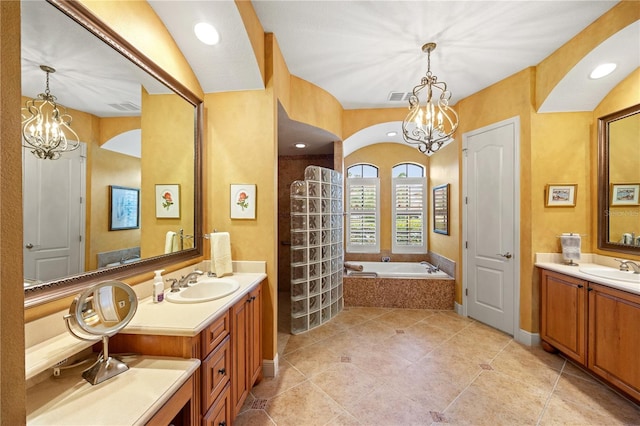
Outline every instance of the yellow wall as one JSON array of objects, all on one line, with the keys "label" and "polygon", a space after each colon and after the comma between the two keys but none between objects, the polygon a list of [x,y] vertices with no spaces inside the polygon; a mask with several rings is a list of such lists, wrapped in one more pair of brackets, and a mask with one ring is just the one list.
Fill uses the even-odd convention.
[{"label": "yellow wall", "polygon": [[[182,228],[186,235],[193,236],[194,224],[194,163],[195,159],[194,142],[194,107],[176,94],[160,95],[149,95],[143,88],[142,93],[142,106],[141,135],[142,145],[141,226],[142,230],[141,241],[141,256],[145,258],[164,254],[165,244],[165,236],[168,231],[178,232]],[[180,205],[180,218],[156,218],[156,184],[178,184],[180,197],[173,202]]]},{"label": "yellow wall", "polygon": [[15,1],[9,2],[3,0],[0,4],[0,102],[0,179],[0,272],[0,425],[15,425],[24,424],[26,415],[25,392],[25,367],[23,305],[24,301],[22,249],[23,242],[21,173],[20,114],[21,87],[20,50],[20,2]]},{"label": "yellow wall", "polygon": [[[428,230],[429,228],[429,251],[436,253],[449,259],[457,259],[460,234],[460,211],[451,207],[451,202],[459,199],[460,186],[458,168],[458,152],[456,143],[451,143],[429,157],[429,213],[433,207],[432,194],[433,187],[445,184],[449,184],[449,235],[440,234],[433,232],[433,214],[429,214]],[[460,135],[456,135],[456,139],[460,139]]]}]

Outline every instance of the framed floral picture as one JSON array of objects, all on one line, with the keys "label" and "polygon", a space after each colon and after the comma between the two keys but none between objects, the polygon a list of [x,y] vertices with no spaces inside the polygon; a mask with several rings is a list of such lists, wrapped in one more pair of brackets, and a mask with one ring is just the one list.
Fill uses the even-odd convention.
[{"label": "framed floral picture", "polygon": [[180,218],[180,184],[155,184],[155,202],[156,218]]},{"label": "framed floral picture", "polygon": [[256,184],[231,184],[230,199],[230,213],[231,219],[256,219]]},{"label": "framed floral picture", "polygon": [[576,205],[576,200],[577,184],[548,184],[546,187],[545,207],[572,207]]},{"label": "framed floral picture", "polygon": [[636,183],[622,184],[615,184],[615,183],[611,185],[611,206],[639,205],[639,198],[640,184]]}]

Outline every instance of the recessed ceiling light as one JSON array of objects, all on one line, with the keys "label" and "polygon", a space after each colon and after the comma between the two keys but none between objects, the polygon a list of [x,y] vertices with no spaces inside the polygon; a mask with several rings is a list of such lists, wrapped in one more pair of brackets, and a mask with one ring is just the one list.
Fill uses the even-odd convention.
[{"label": "recessed ceiling light", "polygon": [[392,137],[397,135],[397,132],[393,131],[391,131],[387,133],[388,138],[389,137]]},{"label": "recessed ceiling light", "polygon": [[210,45],[214,45],[218,43],[220,38],[218,33],[216,29],[212,25],[207,23],[202,22],[195,25],[194,31],[198,39],[205,44]]},{"label": "recessed ceiling light", "polygon": [[297,148],[302,149],[306,147],[306,144],[302,143],[296,143],[295,146]]},{"label": "recessed ceiling light", "polygon": [[591,73],[589,77],[592,79],[598,79],[608,75],[614,71],[617,65],[614,63],[604,63],[606,64],[601,64],[596,67]]}]

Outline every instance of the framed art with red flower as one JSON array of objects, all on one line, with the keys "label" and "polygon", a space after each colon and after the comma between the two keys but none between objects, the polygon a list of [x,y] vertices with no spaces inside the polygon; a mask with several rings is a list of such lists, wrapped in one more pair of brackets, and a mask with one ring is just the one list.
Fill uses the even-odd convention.
[{"label": "framed art with red flower", "polygon": [[231,219],[256,219],[256,184],[231,184],[230,199],[230,215]]},{"label": "framed art with red flower", "polygon": [[156,218],[180,218],[180,184],[155,184],[155,202]]}]

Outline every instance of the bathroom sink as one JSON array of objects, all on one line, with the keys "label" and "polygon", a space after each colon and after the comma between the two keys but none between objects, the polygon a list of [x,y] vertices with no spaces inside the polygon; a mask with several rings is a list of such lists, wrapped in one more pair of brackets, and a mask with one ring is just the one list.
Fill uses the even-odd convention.
[{"label": "bathroom sink", "polygon": [[622,271],[614,268],[600,267],[582,267],[578,269],[584,273],[602,278],[617,280],[634,283],[640,284],[640,274],[636,274],[631,271]]},{"label": "bathroom sink", "polygon": [[240,286],[238,282],[232,279],[224,278],[209,278],[200,281],[183,289],[178,292],[169,292],[165,294],[166,300],[175,303],[196,303],[209,301],[219,299],[232,294],[238,290]]}]

